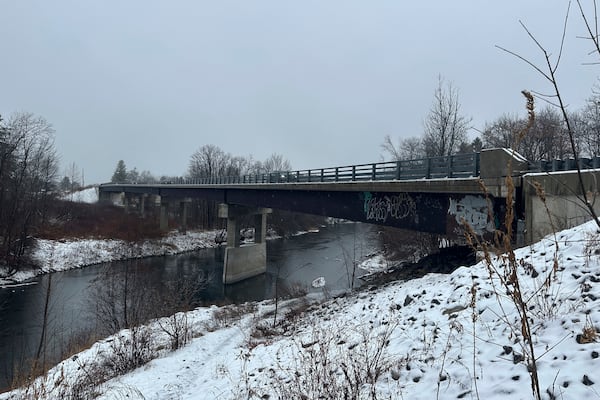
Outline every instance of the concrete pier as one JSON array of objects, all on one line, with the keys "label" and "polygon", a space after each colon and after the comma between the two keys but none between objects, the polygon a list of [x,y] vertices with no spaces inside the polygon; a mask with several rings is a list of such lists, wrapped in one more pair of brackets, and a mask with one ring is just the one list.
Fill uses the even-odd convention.
[{"label": "concrete pier", "polygon": [[161,197],[160,202],[159,224],[160,228],[161,231],[165,232],[169,230],[169,203],[166,199]]},{"label": "concrete pier", "polygon": [[[225,204],[219,204],[219,218],[227,218],[227,246],[225,251],[223,277],[224,284],[231,284],[266,272],[266,217],[272,210],[268,208],[256,208]],[[241,246],[240,241],[240,221],[249,217],[253,217],[255,232],[254,238],[255,243]]]}]

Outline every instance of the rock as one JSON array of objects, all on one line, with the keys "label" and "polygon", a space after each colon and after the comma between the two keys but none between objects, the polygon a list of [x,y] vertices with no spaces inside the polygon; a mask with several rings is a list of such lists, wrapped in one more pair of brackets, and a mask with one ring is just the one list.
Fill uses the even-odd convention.
[{"label": "rock", "polygon": [[443,310],[441,314],[445,315],[456,313],[465,310],[467,307],[468,306],[458,305]]},{"label": "rock", "polygon": [[524,356],[522,354],[515,352],[513,354],[513,362],[514,364],[518,364],[520,362],[524,361]]},{"label": "rock", "polygon": [[586,375],[584,375],[582,381],[583,384],[587,386],[590,386],[594,384],[594,382]]},{"label": "rock", "polygon": [[411,296],[407,295],[404,301],[404,305],[405,307],[413,302],[414,300]]}]

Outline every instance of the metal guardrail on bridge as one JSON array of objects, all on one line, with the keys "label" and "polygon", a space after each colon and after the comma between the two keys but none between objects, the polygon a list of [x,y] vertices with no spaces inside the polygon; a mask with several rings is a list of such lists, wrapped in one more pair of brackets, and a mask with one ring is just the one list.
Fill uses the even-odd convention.
[{"label": "metal guardrail on bridge", "polygon": [[282,183],[341,182],[421,179],[448,178],[463,178],[479,176],[480,168],[480,153],[475,153],[458,155],[407,160],[315,169],[291,171],[283,171],[260,174],[237,176],[215,177],[209,177],[193,179],[183,178],[163,183],[192,184],[249,184]]},{"label": "metal guardrail on bridge", "polygon": [[[570,159],[542,160],[533,162],[529,162],[529,172],[553,172],[574,170],[578,167],[575,159],[571,158]],[[595,156],[591,158],[578,158],[580,169],[595,169],[600,168],[600,156]]]}]

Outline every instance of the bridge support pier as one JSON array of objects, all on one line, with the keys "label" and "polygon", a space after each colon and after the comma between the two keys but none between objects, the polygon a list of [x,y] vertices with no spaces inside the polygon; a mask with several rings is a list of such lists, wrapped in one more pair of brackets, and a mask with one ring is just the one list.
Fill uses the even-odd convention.
[{"label": "bridge support pier", "polygon": [[169,207],[169,203],[163,198],[161,198],[160,203],[159,225],[161,231],[165,232],[169,230],[169,223],[168,219],[169,215],[168,211]]},{"label": "bridge support pier", "polygon": [[139,202],[140,206],[139,211],[141,218],[145,218],[145,211],[147,196],[146,194],[142,194],[139,198]]},{"label": "bridge support pier", "polygon": [[180,207],[180,229],[179,227],[180,232],[185,234],[187,231],[187,218],[189,206],[192,200],[189,198],[184,198],[186,199],[181,200],[179,205]]},{"label": "bridge support pier", "polygon": [[[225,250],[223,277],[224,284],[231,284],[266,272],[266,217],[272,210],[268,208],[253,208],[241,206],[225,204],[219,204],[219,218],[227,218],[227,246]],[[255,243],[250,245],[240,246],[240,220],[251,216],[254,218],[255,232],[254,239]]]}]

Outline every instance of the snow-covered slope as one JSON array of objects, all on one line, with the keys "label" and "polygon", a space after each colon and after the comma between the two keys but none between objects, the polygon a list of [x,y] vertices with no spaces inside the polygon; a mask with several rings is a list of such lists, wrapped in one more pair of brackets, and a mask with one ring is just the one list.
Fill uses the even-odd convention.
[{"label": "snow-covered slope", "polygon": [[98,186],[92,186],[70,193],[66,194],[62,196],[63,200],[86,203],[96,203],[98,200]]},{"label": "snow-covered slope", "polygon": [[159,239],[147,240],[134,246],[122,240],[88,239],[53,240],[37,239],[32,257],[39,269],[20,271],[7,278],[0,278],[0,286],[23,282],[38,275],[50,272],[63,271],[100,263],[133,258],[168,255],[192,251],[202,248],[209,248],[217,246],[214,239],[218,231],[189,231],[184,235],[174,231],[167,236]]},{"label": "snow-covered slope", "polygon": [[[251,315],[215,325],[214,313],[219,308],[199,309],[189,314],[189,320],[203,333],[183,349],[162,355],[145,366],[124,376],[110,380],[100,388],[102,399],[242,399],[250,398],[289,399],[344,398],[344,391],[359,389],[363,398],[371,398],[372,392],[385,399],[533,399],[528,368],[533,368],[516,309],[497,279],[490,279],[488,266],[482,262],[470,267],[462,267],[448,275],[431,274],[411,281],[394,283],[313,305],[299,318],[286,317],[287,327],[281,336],[264,336],[273,322],[272,303],[263,301]],[[589,223],[557,234],[558,250],[552,237],[515,252],[520,265],[519,278],[523,296],[527,301],[542,399],[600,399],[600,345],[597,341],[600,321],[600,238],[593,223]],[[67,360],[52,376],[77,380],[85,374],[74,360]],[[107,346],[105,341],[78,356],[78,360],[97,358],[98,349]],[[555,255],[558,267],[556,278],[544,286],[544,280],[553,268]],[[500,259],[493,259],[494,267],[500,269]],[[53,384],[46,383],[52,394]],[[12,398],[6,393],[0,399]],[[372,377],[376,384],[368,385]]]}]

